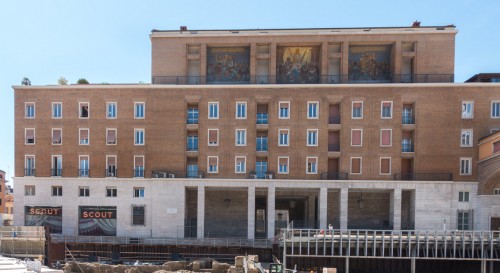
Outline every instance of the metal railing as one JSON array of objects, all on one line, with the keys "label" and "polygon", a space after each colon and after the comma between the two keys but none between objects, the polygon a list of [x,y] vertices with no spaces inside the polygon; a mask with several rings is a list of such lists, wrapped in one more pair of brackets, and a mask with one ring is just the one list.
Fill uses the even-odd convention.
[{"label": "metal railing", "polygon": [[62,173],[63,169],[51,169],[51,176],[62,176]]},{"label": "metal railing", "polygon": [[151,178],[171,178],[169,179],[176,178],[203,178],[205,177],[205,173],[201,171],[179,171],[159,170],[153,170],[151,174]]},{"label": "metal railing", "polygon": [[256,119],[256,123],[259,124],[268,124],[268,113],[257,113]]},{"label": "metal railing", "polygon": [[89,173],[90,173],[89,169],[79,169],[79,177],[89,177]]},{"label": "metal railing", "polygon": [[409,180],[428,181],[453,181],[453,174],[451,173],[395,173],[394,176],[394,180]]},{"label": "metal railing", "polygon": [[36,176],[36,169],[25,169],[25,176]]},{"label": "metal railing", "polygon": [[403,139],[401,143],[402,148],[402,152],[414,152],[414,148],[413,143],[411,140],[412,139]]},{"label": "metal railing", "polygon": [[105,172],[105,176],[108,177],[116,177],[118,176],[117,171],[117,169],[106,169]]},{"label": "metal railing", "polygon": [[144,177],[144,172],[145,174],[144,168],[135,168],[134,167],[133,172],[134,177]]},{"label": "metal railing", "polygon": [[348,173],[346,172],[322,172],[321,175],[321,180],[348,180]]},{"label": "metal railing", "polygon": [[414,116],[411,114],[403,114],[402,119],[402,124],[415,124],[414,120]]}]

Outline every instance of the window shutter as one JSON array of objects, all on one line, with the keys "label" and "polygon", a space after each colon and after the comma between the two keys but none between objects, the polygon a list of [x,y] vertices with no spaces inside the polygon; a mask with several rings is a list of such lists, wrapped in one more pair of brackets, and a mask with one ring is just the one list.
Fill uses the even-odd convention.
[{"label": "window shutter", "polygon": [[316,158],[307,158],[307,163],[310,164],[316,163]]},{"label": "window shutter", "polygon": [[279,165],[288,165],[288,159],[286,158],[279,158]]},{"label": "window shutter", "polygon": [[212,166],[217,165],[217,158],[215,157],[209,157],[209,165]]},{"label": "window shutter", "polygon": [[361,132],[363,131],[359,130],[353,130],[352,133],[352,145],[361,145],[361,139],[362,135]]},{"label": "window shutter", "polygon": [[34,139],[34,129],[28,129],[30,130],[26,130],[26,138],[29,139]]},{"label": "window shutter", "polygon": [[382,130],[382,145],[391,145],[391,131],[389,130]]},{"label": "window shutter", "polygon": [[500,141],[496,141],[498,142],[493,143],[493,153],[499,152],[500,150]]},{"label": "window shutter", "polygon": [[144,158],[142,157],[136,157],[135,160],[135,164],[137,167],[141,167],[144,166]]},{"label": "window shutter", "polygon": [[209,143],[217,143],[217,139],[218,131],[216,130],[209,130]]},{"label": "window shutter", "polygon": [[107,138],[107,143],[116,143],[116,130],[108,130],[107,133],[108,133]]},{"label": "window shutter", "polygon": [[108,157],[108,166],[115,166],[116,164],[116,159],[113,155],[113,157]]},{"label": "window shutter", "polygon": [[61,130],[53,130],[53,137],[52,142],[55,143],[61,143]]},{"label": "window shutter", "polygon": [[354,103],[353,104],[353,108],[361,108],[362,107],[362,103],[360,102],[356,102]]},{"label": "window shutter", "polygon": [[80,138],[81,140],[88,139],[88,130],[80,130]]},{"label": "window shutter", "polygon": [[360,173],[361,171],[360,166],[361,168],[361,159],[359,158],[352,158],[351,161],[351,172],[354,173]]},{"label": "window shutter", "polygon": [[391,103],[389,102],[384,102],[382,103],[383,107],[391,107]]},{"label": "window shutter", "polygon": [[381,164],[380,168],[381,168],[380,172],[384,174],[389,174],[390,172],[390,159],[386,158],[382,158],[384,159],[381,159],[381,163],[379,164]]},{"label": "window shutter", "polygon": [[236,158],[236,162],[238,163],[242,163],[245,162],[245,158],[241,157],[237,157],[239,158]]}]

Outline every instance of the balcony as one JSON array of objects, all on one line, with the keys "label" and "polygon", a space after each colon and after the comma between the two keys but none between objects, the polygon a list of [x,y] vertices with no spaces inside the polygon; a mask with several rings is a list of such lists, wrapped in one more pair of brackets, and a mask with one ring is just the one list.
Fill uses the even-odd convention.
[{"label": "balcony", "polygon": [[214,84],[218,85],[263,84],[365,84],[388,83],[449,83],[454,82],[454,74],[384,74],[371,77],[348,75],[322,75],[310,78],[305,81],[295,81],[286,77],[274,76],[253,76],[244,80],[234,79],[234,77],[220,78],[216,79],[212,77],[206,76],[152,76],[152,84],[179,85],[183,85]]},{"label": "balcony", "polygon": [[415,181],[413,180],[424,181],[453,181],[453,174],[449,173],[395,173],[394,176],[394,180],[408,180]]},{"label": "balcony", "polygon": [[258,137],[256,140],[256,151],[259,152],[264,152],[268,151],[268,139],[263,137]]},{"label": "balcony", "polygon": [[264,125],[268,124],[268,113],[257,113],[256,122],[258,124],[266,124]]},{"label": "balcony", "polygon": [[113,169],[109,168],[105,171],[105,176],[108,177],[117,177],[117,169]]},{"label": "balcony", "polygon": [[407,125],[411,125],[415,124],[414,117],[411,113],[407,114],[409,113],[403,112],[402,120],[402,124]]},{"label": "balcony", "polygon": [[36,172],[35,173],[35,169],[25,169],[25,173],[24,176],[35,176]]},{"label": "balcony", "polygon": [[346,172],[325,172],[321,173],[321,180],[348,180],[348,173]]},{"label": "balcony", "polygon": [[205,177],[205,173],[201,171],[192,170],[184,171],[179,171],[159,170],[153,170],[151,174],[152,179],[153,178],[171,178],[169,179],[178,178],[203,178]]},{"label": "balcony", "polygon": [[89,177],[89,169],[79,169],[79,177]]},{"label": "balcony", "polygon": [[412,142],[411,139],[403,139],[402,142],[402,151],[403,153],[407,153],[414,152],[414,147]]},{"label": "balcony", "polygon": [[62,173],[63,169],[51,169],[51,176],[55,176],[58,177],[62,176]]}]

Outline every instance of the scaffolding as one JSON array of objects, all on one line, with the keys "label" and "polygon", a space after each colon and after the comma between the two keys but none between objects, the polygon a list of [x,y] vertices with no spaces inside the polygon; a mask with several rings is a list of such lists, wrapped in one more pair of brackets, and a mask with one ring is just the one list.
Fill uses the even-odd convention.
[{"label": "scaffolding", "polygon": [[19,258],[37,258],[40,256],[45,256],[45,244],[46,240],[45,235],[45,228],[37,226],[28,227],[24,226],[10,226],[8,227],[0,227],[0,251],[1,255]]}]

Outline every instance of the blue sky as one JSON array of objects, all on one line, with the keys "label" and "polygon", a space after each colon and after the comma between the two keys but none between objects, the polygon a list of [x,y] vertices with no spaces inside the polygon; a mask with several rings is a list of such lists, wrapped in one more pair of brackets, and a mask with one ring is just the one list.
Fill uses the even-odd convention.
[{"label": "blue sky", "polygon": [[380,0],[336,1],[268,1],[255,0],[251,1],[161,1],[145,0],[141,1],[117,0],[1,0],[0,10],[0,169],[10,171],[8,178],[14,174],[14,110],[12,85],[18,85],[23,77],[28,77],[34,85],[44,85],[57,84],[57,79],[63,75],[71,84],[83,77],[94,83],[115,83],[150,82],[151,50],[149,35],[152,29],[177,29],[183,24],[189,29],[283,28],[410,26],[415,19],[421,21],[423,26],[455,24],[459,31],[456,40],[455,80],[460,83],[478,72],[500,72],[500,34],[500,1],[492,0],[428,0],[412,1],[404,0],[394,1]]}]

